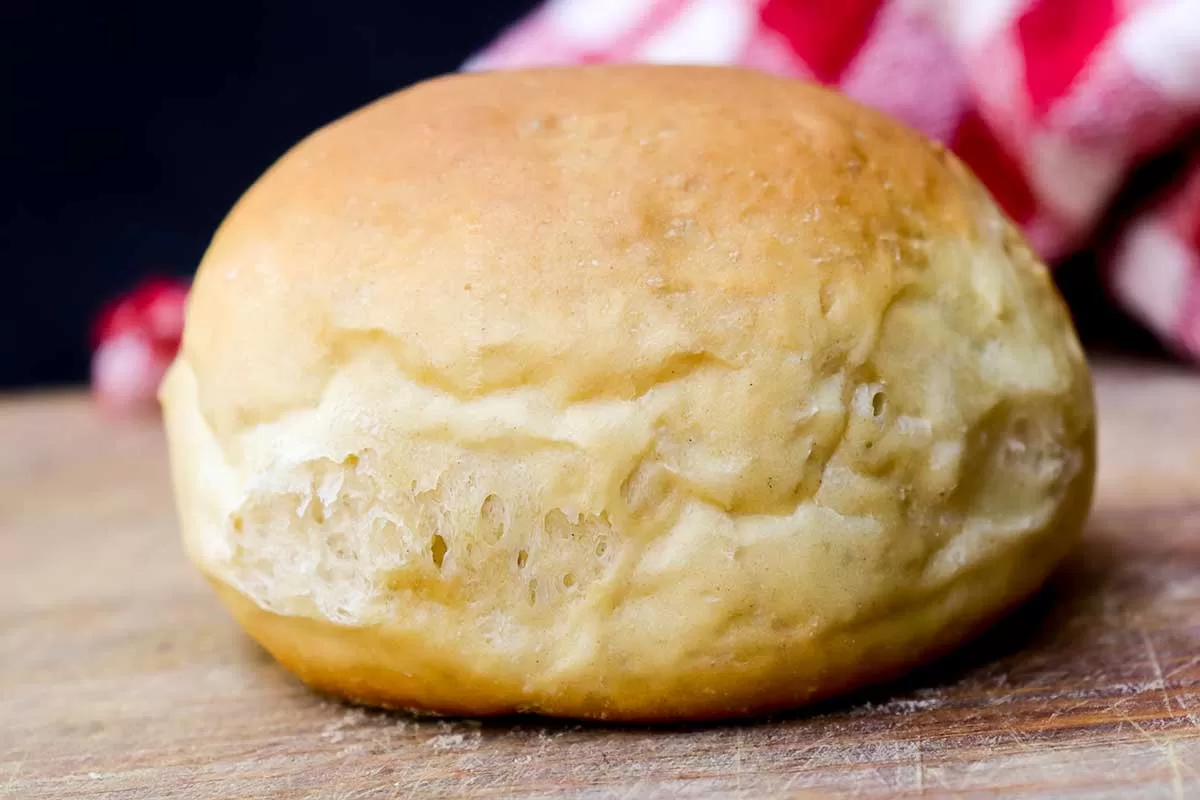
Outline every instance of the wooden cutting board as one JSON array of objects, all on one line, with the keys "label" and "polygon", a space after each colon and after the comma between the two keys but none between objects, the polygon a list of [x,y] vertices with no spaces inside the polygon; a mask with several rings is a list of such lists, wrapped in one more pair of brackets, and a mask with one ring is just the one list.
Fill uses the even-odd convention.
[{"label": "wooden cutting board", "polygon": [[950,796],[993,792],[1000,796],[1200,797],[1200,375],[1162,366],[1108,363],[1096,370],[1102,427],[1100,487],[1084,545],[1042,596],[962,653],[899,684],[801,714],[759,723],[663,730],[569,725],[526,718],[488,723],[428,721],[349,707],[315,696],[284,673],[234,627],[180,553],[157,422],[106,422],[77,394],[0,400],[0,796],[15,798],[387,797],[608,796]]}]

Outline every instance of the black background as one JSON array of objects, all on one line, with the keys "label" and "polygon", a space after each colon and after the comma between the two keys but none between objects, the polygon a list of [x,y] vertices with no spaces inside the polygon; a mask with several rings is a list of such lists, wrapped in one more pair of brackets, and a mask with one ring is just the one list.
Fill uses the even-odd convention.
[{"label": "black background", "polygon": [[[316,2],[312,0],[214,0],[204,3],[133,0],[105,3],[0,0],[0,260],[4,273],[0,326],[0,388],[82,381],[87,375],[88,329],[100,308],[144,277],[155,273],[190,275],[217,224],[242,191],[280,154],[310,131],[371,100],[424,77],[450,71],[536,5],[535,0],[401,0]],[[1097,266],[1086,254],[1060,269],[1059,275],[1087,339],[1115,339],[1141,349],[1152,348],[1149,337],[1112,311],[1096,278]]]},{"label": "black background", "polygon": [[420,1],[215,0],[203,3],[138,0],[105,3],[0,1],[0,258],[4,302],[0,309],[0,387],[85,380],[89,327],[100,306],[152,273],[190,275],[221,218],[243,190],[276,158],[306,133],[373,99],[422,78],[452,70],[536,4],[534,0]]}]

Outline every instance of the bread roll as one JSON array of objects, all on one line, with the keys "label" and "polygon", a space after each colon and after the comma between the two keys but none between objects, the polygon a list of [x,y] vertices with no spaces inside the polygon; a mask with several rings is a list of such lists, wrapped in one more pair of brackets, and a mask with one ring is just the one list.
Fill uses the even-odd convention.
[{"label": "bread roll", "polygon": [[1089,505],[1094,473],[1094,415],[1088,370],[1070,320],[1046,270],[980,185],[950,153],[881,115],[812,85],[727,68],[603,67],[452,76],[421,84],[368,106],[304,140],[251,187],[218,230],[195,279],[182,349],[161,390],[186,550],[251,636],[312,687],[367,704],[468,716],[528,712],[580,718],[651,721],[713,719],[789,708],[891,677],[946,651],[1034,591],[1076,540]]}]

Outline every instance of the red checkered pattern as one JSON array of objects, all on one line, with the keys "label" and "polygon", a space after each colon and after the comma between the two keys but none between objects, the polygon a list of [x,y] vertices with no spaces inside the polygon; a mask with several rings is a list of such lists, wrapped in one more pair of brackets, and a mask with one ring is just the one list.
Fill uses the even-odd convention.
[{"label": "red checkered pattern", "polygon": [[[849,96],[890,113],[954,149],[974,170],[1042,254],[1051,260],[1084,245],[1132,168],[1145,158],[1175,145],[1200,122],[1200,0],[672,0],[551,0],[465,65],[468,70],[623,61],[738,65],[833,85]],[[1119,235],[1108,273],[1116,299],[1171,346],[1200,359],[1200,157],[1167,198],[1126,223]],[[131,324],[111,327],[94,358],[94,382],[99,396],[112,406],[128,407],[148,399],[178,340],[178,330],[155,333],[146,310],[154,298],[181,306],[184,294],[158,285],[125,302]]]}]

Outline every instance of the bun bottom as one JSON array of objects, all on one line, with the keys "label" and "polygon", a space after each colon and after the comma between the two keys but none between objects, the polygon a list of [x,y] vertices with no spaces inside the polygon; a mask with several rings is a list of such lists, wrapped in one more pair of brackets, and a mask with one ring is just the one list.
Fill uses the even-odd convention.
[{"label": "bun bottom", "polygon": [[[599,676],[594,686],[568,685],[532,693],[520,674],[485,674],[473,668],[469,642],[460,653],[434,652],[413,632],[390,626],[354,627],[307,617],[287,616],[268,611],[229,584],[209,576],[219,595],[241,626],[285,668],[317,691],[360,704],[416,713],[469,717],[487,717],[529,713],[553,717],[629,723],[665,723],[753,717],[793,709],[871,685],[890,681],[957,648],[1030,596],[1042,585],[1075,537],[1052,535],[1013,549],[1002,559],[963,575],[939,593],[880,618],[784,648],[774,665],[749,674],[735,665],[715,665],[703,675],[670,676],[674,691],[648,690],[629,680],[614,686]],[[661,687],[664,676],[658,675],[654,683]]]}]

